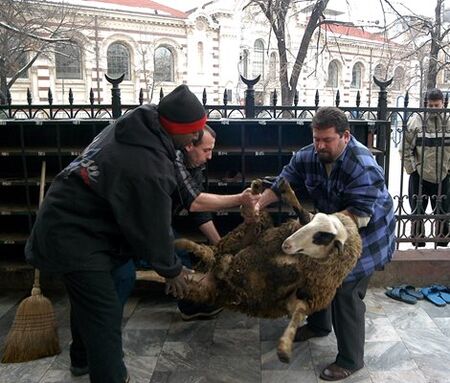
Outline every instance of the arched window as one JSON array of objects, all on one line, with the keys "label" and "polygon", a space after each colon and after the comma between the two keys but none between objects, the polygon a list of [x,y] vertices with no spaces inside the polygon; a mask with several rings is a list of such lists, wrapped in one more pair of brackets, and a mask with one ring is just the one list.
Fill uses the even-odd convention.
[{"label": "arched window", "polygon": [[198,42],[197,47],[198,69],[198,71],[199,73],[203,73],[204,55],[204,49],[203,44],[202,42]]},{"label": "arched window", "polygon": [[81,60],[81,52],[80,48],[77,44],[69,43],[57,43],[55,47],[55,56],[56,78],[59,79],[82,79]]},{"label": "arched window", "polygon": [[354,64],[352,71],[352,77],[351,86],[352,88],[361,89],[363,72],[363,65],[358,62]]},{"label": "arched window", "polygon": [[334,60],[329,63],[328,68],[328,77],[326,86],[336,88],[338,88],[339,82],[339,66],[338,61]]},{"label": "arched window", "polygon": [[253,69],[252,73],[254,77],[261,75],[261,79],[265,78],[264,77],[264,45],[263,40],[259,39],[257,40],[256,40],[254,45],[253,66],[252,70]]},{"label": "arched window", "polygon": [[275,52],[272,52],[269,59],[269,77],[272,81],[273,80],[276,78],[276,71],[277,61],[277,57]]},{"label": "arched window", "polygon": [[130,80],[130,55],[128,47],[124,43],[116,42],[111,44],[108,48],[107,53],[107,64],[108,68],[107,72],[109,76],[114,77],[118,77],[125,73],[124,80]]},{"label": "arched window", "polygon": [[154,81],[161,81],[174,82],[174,59],[171,50],[163,46],[159,46],[161,47],[156,48],[154,56]]},{"label": "arched window", "polygon": [[399,66],[394,71],[393,82],[392,86],[392,90],[400,91],[404,85],[405,72],[404,68]]},{"label": "arched window", "polygon": [[249,58],[249,51],[247,50],[243,50],[241,58],[241,73],[243,77],[248,78]]},{"label": "arched window", "polygon": [[385,80],[386,78],[386,68],[381,64],[377,64],[374,70],[374,75],[377,79],[381,80]]}]

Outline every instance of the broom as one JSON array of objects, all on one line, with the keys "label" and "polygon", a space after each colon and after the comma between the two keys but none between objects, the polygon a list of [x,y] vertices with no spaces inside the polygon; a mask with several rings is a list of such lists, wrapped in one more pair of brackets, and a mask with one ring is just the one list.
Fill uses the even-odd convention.
[{"label": "broom", "polygon": [[[53,308],[49,299],[43,296],[40,287],[40,271],[35,268],[34,275],[34,282],[30,297],[23,300],[18,307],[12,326],[6,340],[4,351],[2,359],[2,363],[15,363],[24,362],[55,355],[60,353],[59,340],[57,332],[57,326]],[[39,206],[41,206],[44,196],[46,164],[44,160],[42,164],[39,195]]]}]

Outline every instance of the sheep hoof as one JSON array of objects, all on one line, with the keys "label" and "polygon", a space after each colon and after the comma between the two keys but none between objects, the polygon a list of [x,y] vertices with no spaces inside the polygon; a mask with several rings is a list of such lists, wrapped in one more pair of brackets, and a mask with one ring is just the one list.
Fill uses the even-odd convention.
[{"label": "sheep hoof", "polygon": [[284,363],[289,363],[291,358],[291,354],[287,352],[284,350],[278,350],[277,353],[279,360]]}]

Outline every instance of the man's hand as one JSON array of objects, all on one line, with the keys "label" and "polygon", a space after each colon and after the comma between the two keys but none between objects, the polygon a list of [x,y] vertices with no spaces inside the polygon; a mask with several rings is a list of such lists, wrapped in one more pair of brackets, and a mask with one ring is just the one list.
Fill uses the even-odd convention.
[{"label": "man's hand", "polygon": [[256,203],[258,202],[261,197],[261,194],[253,194],[251,188],[246,188],[241,194],[241,205],[245,207],[249,207],[253,208]]},{"label": "man's hand", "polygon": [[261,197],[261,194],[253,194],[251,189],[247,187],[241,194],[241,214],[245,221],[246,222],[254,222],[257,218],[257,214],[255,210],[255,207]]},{"label": "man's hand", "polygon": [[187,281],[190,275],[194,273],[194,271],[183,266],[181,272],[176,277],[172,278],[166,278],[166,282],[165,293],[168,294],[172,294],[175,298],[182,299],[188,293],[188,289]]}]

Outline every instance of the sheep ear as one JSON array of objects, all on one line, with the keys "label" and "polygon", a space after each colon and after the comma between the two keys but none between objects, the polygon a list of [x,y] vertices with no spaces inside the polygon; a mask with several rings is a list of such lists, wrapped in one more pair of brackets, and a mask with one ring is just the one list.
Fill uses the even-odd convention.
[{"label": "sheep ear", "polygon": [[343,255],[344,244],[340,241],[339,240],[335,240],[334,242],[334,246],[335,246],[338,252],[338,255],[341,256]]}]

